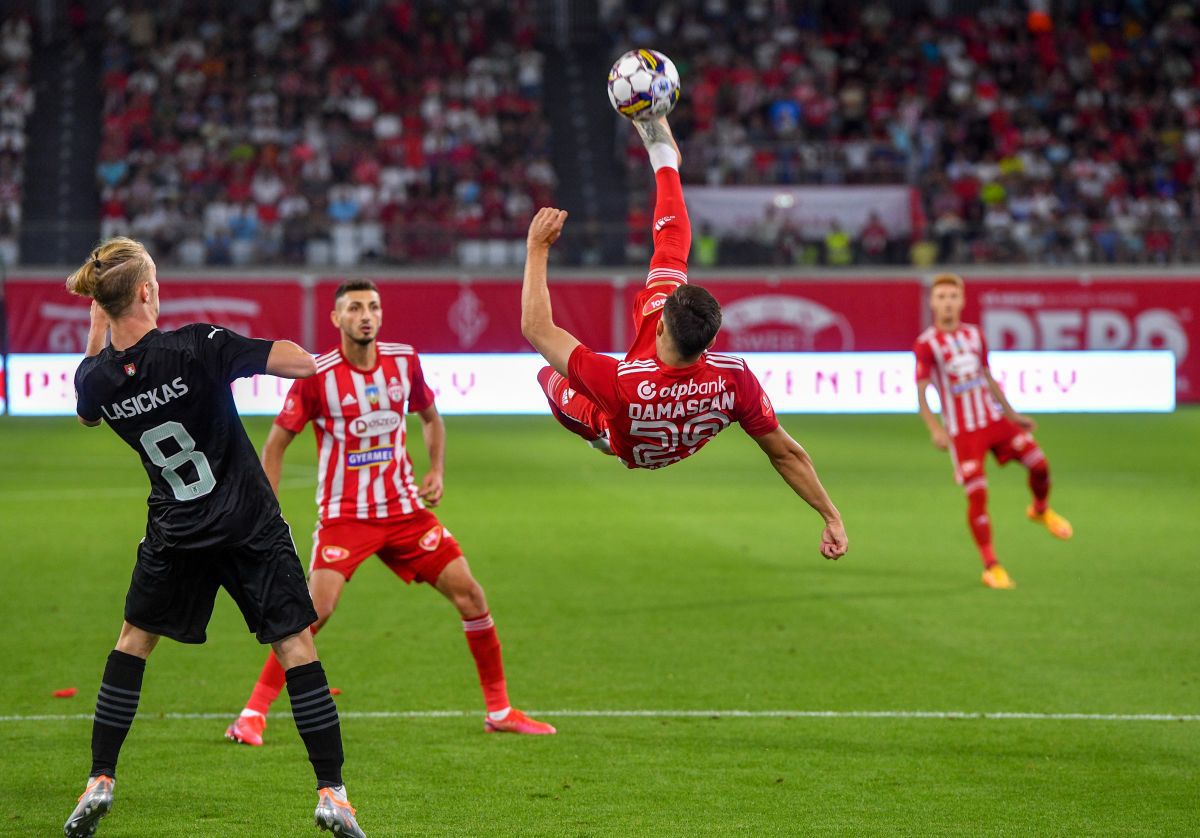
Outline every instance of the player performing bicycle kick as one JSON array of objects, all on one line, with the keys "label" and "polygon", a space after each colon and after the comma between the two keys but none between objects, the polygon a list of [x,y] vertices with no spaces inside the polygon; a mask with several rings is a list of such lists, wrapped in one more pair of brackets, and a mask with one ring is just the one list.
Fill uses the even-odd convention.
[{"label": "player performing bicycle kick", "polygon": [[623,362],[593,351],[554,322],[547,281],[549,249],[562,232],[567,213],[553,208],[541,208],[529,227],[522,299],[522,333],[549,364],[537,376],[555,418],[569,430],[630,468],[661,469],[695,453],[735,421],[757,442],[786,483],[824,519],[819,551],[828,559],[839,559],[847,551],[847,538],[841,516],[821,484],[807,451],[779,425],[769,398],[742,358],[710,351],[721,324],[721,306],[707,290],[687,283],[687,258],[691,242],[691,231],[678,170],[680,155],[665,116],[652,121],[635,121],[655,172],[657,195],[653,228],[654,252],[644,289],[637,296],[633,312],[635,339]]}]

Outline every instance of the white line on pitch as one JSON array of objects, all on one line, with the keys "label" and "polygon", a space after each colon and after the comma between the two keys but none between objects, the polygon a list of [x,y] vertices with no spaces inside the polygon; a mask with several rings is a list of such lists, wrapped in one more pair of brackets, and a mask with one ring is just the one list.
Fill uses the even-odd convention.
[{"label": "white line on pitch", "polygon": [[[1200,714],[1143,713],[1139,714],[1124,714],[981,711],[903,711],[899,710],[869,711],[732,710],[634,710],[564,710],[528,711],[535,715],[563,718],[579,717],[618,718],[706,718],[891,719],[1086,721],[1133,722],[1161,721],[1200,722]],[[427,719],[472,717],[481,715],[481,711],[447,710],[416,710],[412,711],[345,711],[340,714],[342,719]],[[0,722],[90,721],[92,714],[64,714],[2,715]],[[231,718],[235,713],[162,713],[144,712],[142,718],[177,720],[216,720]],[[273,715],[287,717],[290,713],[282,712]]]}]

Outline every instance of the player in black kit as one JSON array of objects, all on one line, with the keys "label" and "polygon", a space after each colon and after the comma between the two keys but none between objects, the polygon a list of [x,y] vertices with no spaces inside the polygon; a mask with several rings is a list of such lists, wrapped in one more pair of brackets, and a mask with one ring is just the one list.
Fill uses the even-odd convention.
[{"label": "player in black kit", "polygon": [[314,358],[293,342],[247,339],[215,325],[194,324],[169,333],[158,330],[159,290],[154,262],[140,242],[118,237],[102,244],[66,282],[69,292],[93,298],[87,352],[75,375],[78,420],[91,427],[104,421],[139,454],[151,485],[146,533],[140,544],[125,606],[125,620],[115,649],[109,656],[96,703],[92,739],[92,766],[87,787],[63,829],[67,837],[94,835],[99,819],[111,810],[116,761],[136,712],[146,660],[162,635],[186,643],[203,643],[218,587],[227,589],[260,642],[270,644],[284,667],[295,720],[316,773],[318,790],[317,825],[340,836],[363,836],[346,796],[341,774],[343,758],[339,718],[308,627],[317,619],[288,526],[236,411],[229,385],[234,379],[263,373],[299,379],[315,374]]}]

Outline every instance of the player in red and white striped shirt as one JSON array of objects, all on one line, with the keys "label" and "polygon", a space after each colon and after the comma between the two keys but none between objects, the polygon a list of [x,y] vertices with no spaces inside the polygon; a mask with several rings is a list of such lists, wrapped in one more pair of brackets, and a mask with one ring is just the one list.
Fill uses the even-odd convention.
[{"label": "player in red and white striped shirt", "polygon": [[[332,321],[341,331],[341,346],[317,358],[317,374],[293,386],[263,448],[263,468],[277,492],[285,449],[311,420],[319,452],[317,499],[319,514],[309,574],[309,589],[319,620],[311,627],[314,634],[328,621],[347,582],[366,559],[375,554],[404,582],[420,581],[435,587],[458,608],[469,647],[476,664],[486,704],[485,731],[552,735],[556,729],[509,706],[499,641],[483,590],[472,575],[458,543],[427,507],[436,506],[443,494],[445,428],[412,346],[376,341],[383,316],[378,291],[371,281],[344,282],[336,293]],[[243,712],[226,732],[228,739],[261,746],[267,711],[284,684],[283,670],[271,654]],[[418,487],[407,448],[406,413],[418,413],[431,465]]]},{"label": "player in red and white striped shirt", "polygon": [[[1033,502],[1027,509],[1027,516],[1061,539],[1071,538],[1072,528],[1068,521],[1049,507],[1050,478],[1045,455],[1033,438],[1034,420],[1015,412],[989,370],[987,345],[978,326],[960,321],[966,297],[962,278],[952,274],[934,276],[929,299],[935,323],[920,335],[914,345],[919,408],[935,446],[951,453],[957,482],[962,485],[968,501],[968,522],[984,563],[983,583],[994,588],[1016,587],[994,554],[987,505],[987,481],[983,467],[989,450],[1001,465],[1016,458],[1028,469]],[[941,424],[927,403],[926,390],[931,383],[937,388],[942,406]]]},{"label": "player in red and white striped shirt", "polygon": [[737,422],[752,437],[787,484],[825,520],[819,548],[824,558],[836,560],[847,551],[847,538],[840,514],[821,484],[807,451],[778,424],[771,402],[743,359],[710,351],[722,321],[719,303],[707,290],[686,283],[691,231],[678,170],[679,152],[664,116],[655,120],[635,122],[655,172],[657,192],[653,230],[654,250],[645,286],[636,297],[633,314],[635,337],[623,362],[594,351],[554,323],[547,281],[549,249],[561,233],[567,213],[551,208],[540,209],[530,224],[522,298],[522,333],[549,364],[537,375],[552,413],[564,427],[631,468],[655,469],[668,466],[695,454],[722,431]]}]

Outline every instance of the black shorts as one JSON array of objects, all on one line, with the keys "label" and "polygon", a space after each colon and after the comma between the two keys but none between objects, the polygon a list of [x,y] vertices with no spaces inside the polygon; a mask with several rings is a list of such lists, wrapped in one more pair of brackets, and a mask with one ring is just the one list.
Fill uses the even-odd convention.
[{"label": "black shorts", "polygon": [[140,545],[125,605],[125,620],[143,630],[185,643],[204,643],[218,588],[224,587],[235,600],[249,628],[261,643],[272,643],[303,630],[317,619],[299,558],[286,523],[279,517],[241,545],[190,549],[154,547],[147,538]]}]

